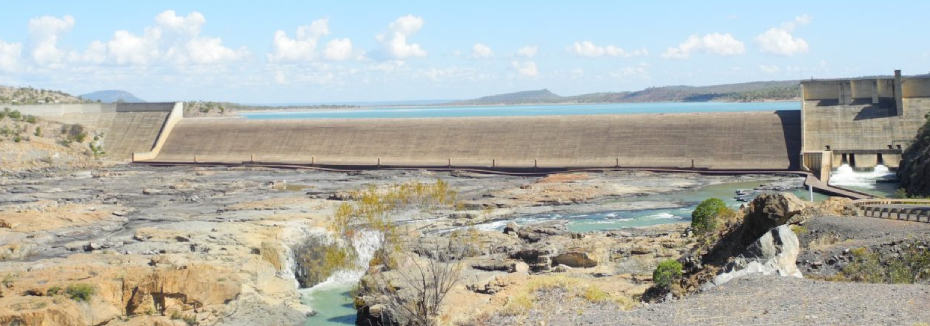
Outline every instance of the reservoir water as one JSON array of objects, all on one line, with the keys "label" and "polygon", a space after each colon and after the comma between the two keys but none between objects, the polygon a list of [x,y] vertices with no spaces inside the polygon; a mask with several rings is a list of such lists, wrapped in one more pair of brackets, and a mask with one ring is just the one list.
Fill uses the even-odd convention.
[{"label": "reservoir water", "polygon": [[800,110],[800,102],[723,103],[719,102],[689,102],[685,103],[631,103],[585,104],[535,105],[482,106],[442,106],[420,107],[383,107],[352,109],[258,112],[239,113],[247,119],[328,119],[399,118],[462,117],[511,116],[572,115],[636,114],[657,113],[737,112],[756,111]]}]

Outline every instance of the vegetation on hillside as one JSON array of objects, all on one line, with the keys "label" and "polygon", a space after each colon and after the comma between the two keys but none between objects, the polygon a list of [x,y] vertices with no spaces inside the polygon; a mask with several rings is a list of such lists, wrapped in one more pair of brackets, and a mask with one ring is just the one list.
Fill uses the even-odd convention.
[{"label": "vegetation on hillside", "polygon": [[38,89],[30,87],[24,87],[20,88],[16,87],[0,86],[0,104],[23,105],[41,104],[62,103],[87,103],[88,101],[61,91],[48,90],[44,89]]},{"label": "vegetation on hillside", "polygon": [[905,193],[906,197],[926,197],[930,196],[930,115],[928,115],[927,120],[924,125],[920,129],[913,142],[907,148],[904,152],[897,174],[901,181],[900,184]]},{"label": "vegetation on hillside", "polygon": [[223,115],[237,111],[254,111],[277,110],[319,109],[335,109],[358,108],[358,106],[350,105],[310,105],[302,106],[298,105],[290,106],[269,106],[247,105],[231,102],[199,101],[189,101],[184,103],[184,115],[187,117]]}]

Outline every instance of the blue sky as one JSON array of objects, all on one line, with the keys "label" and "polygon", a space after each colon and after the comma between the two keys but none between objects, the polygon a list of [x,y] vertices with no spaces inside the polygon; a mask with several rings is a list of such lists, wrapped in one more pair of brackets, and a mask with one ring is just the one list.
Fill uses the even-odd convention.
[{"label": "blue sky", "polygon": [[562,95],[607,91],[638,90],[649,86],[718,84],[752,81],[890,74],[893,69],[903,69],[906,74],[930,73],[930,42],[926,42],[926,13],[930,11],[930,1],[789,1],[767,2],[727,1],[340,1],[315,2],[263,1],[18,1],[5,4],[0,12],[0,84],[55,89],[77,94],[106,89],[124,89],[146,100],[219,100],[252,103],[303,103],[472,98],[485,95],[545,88]]}]

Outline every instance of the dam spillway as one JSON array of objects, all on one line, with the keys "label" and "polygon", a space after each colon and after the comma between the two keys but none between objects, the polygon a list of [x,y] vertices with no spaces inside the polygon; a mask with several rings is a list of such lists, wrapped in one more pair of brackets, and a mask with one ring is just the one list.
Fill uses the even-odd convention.
[{"label": "dam spillway", "polygon": [[800,111],[652,114],[574,116],[538,116],[396,119],[253,120],[243,119],[183,119],[176,124],[152,162],[207,162],[240,163],[253,160],[265,162],[334,165],[447,166],[516,168],[625,167],[656,167],[722,170],[734,169],[789,170],[798,169],[801,144]]}]

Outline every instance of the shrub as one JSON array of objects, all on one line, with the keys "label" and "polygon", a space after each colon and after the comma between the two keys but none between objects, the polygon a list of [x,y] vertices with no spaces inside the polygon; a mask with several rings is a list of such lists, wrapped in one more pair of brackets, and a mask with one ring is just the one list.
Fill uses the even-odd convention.
[{"label": "shrub", "polygon": [[695,233],[702,234],[715,229],[717,225],[718,216],[729,209],[723,200],[716,198],[710,198],[700,203],[692,213],[692,217],[691,226]]},{"label": "shrub", "polygon": [[42,134],[42,128],[37,126],[35,129],[34,134],[35,136],[40,137]]},{"label": "shrub", "polygon": [[22,117],[21,113],[17,110],[11,110],[13,111],[9,111],[7,114],[11,119],[16,120],[20,120]]},{"label": "shrub", "polygon": [[46,295],[51,296],[57,295],[61,293],[62,288],[59,286],[52,286],[47,290]]},{"label": "shrub", "polygon": [[61,134],[66,135],[67,142],[75,142],[82,143],[86,139],[87,135],[83,126],[79,124],[74,124],[70,125],[62,125],[61,130]]},{"label": "shrub", "polygon": [[27,122],[31,124],[33,124],[37,123],[37,119],[35,116],[31,115],[26,115],[24,119]]},{"label": "shrub", "polygon": [[22,140],[21,136],[17,135],[13,137],[13,141],[17,143],[21,142]]},{"label": "shrub", "polygon": [[653,273],[653,280],[655,284],[664,289],[669,289],[673,281],[682,276],[682,264],[675,260],[667,260],[662,262],[658,265]]},{"label": "shrub", "polygon": [[91,296],[95,293],[95,289],[91,285],[85,284],[74,284],[68,286],[65,291],[69,298],[76,301],[80,301],[85,302],[89,300]]}]

